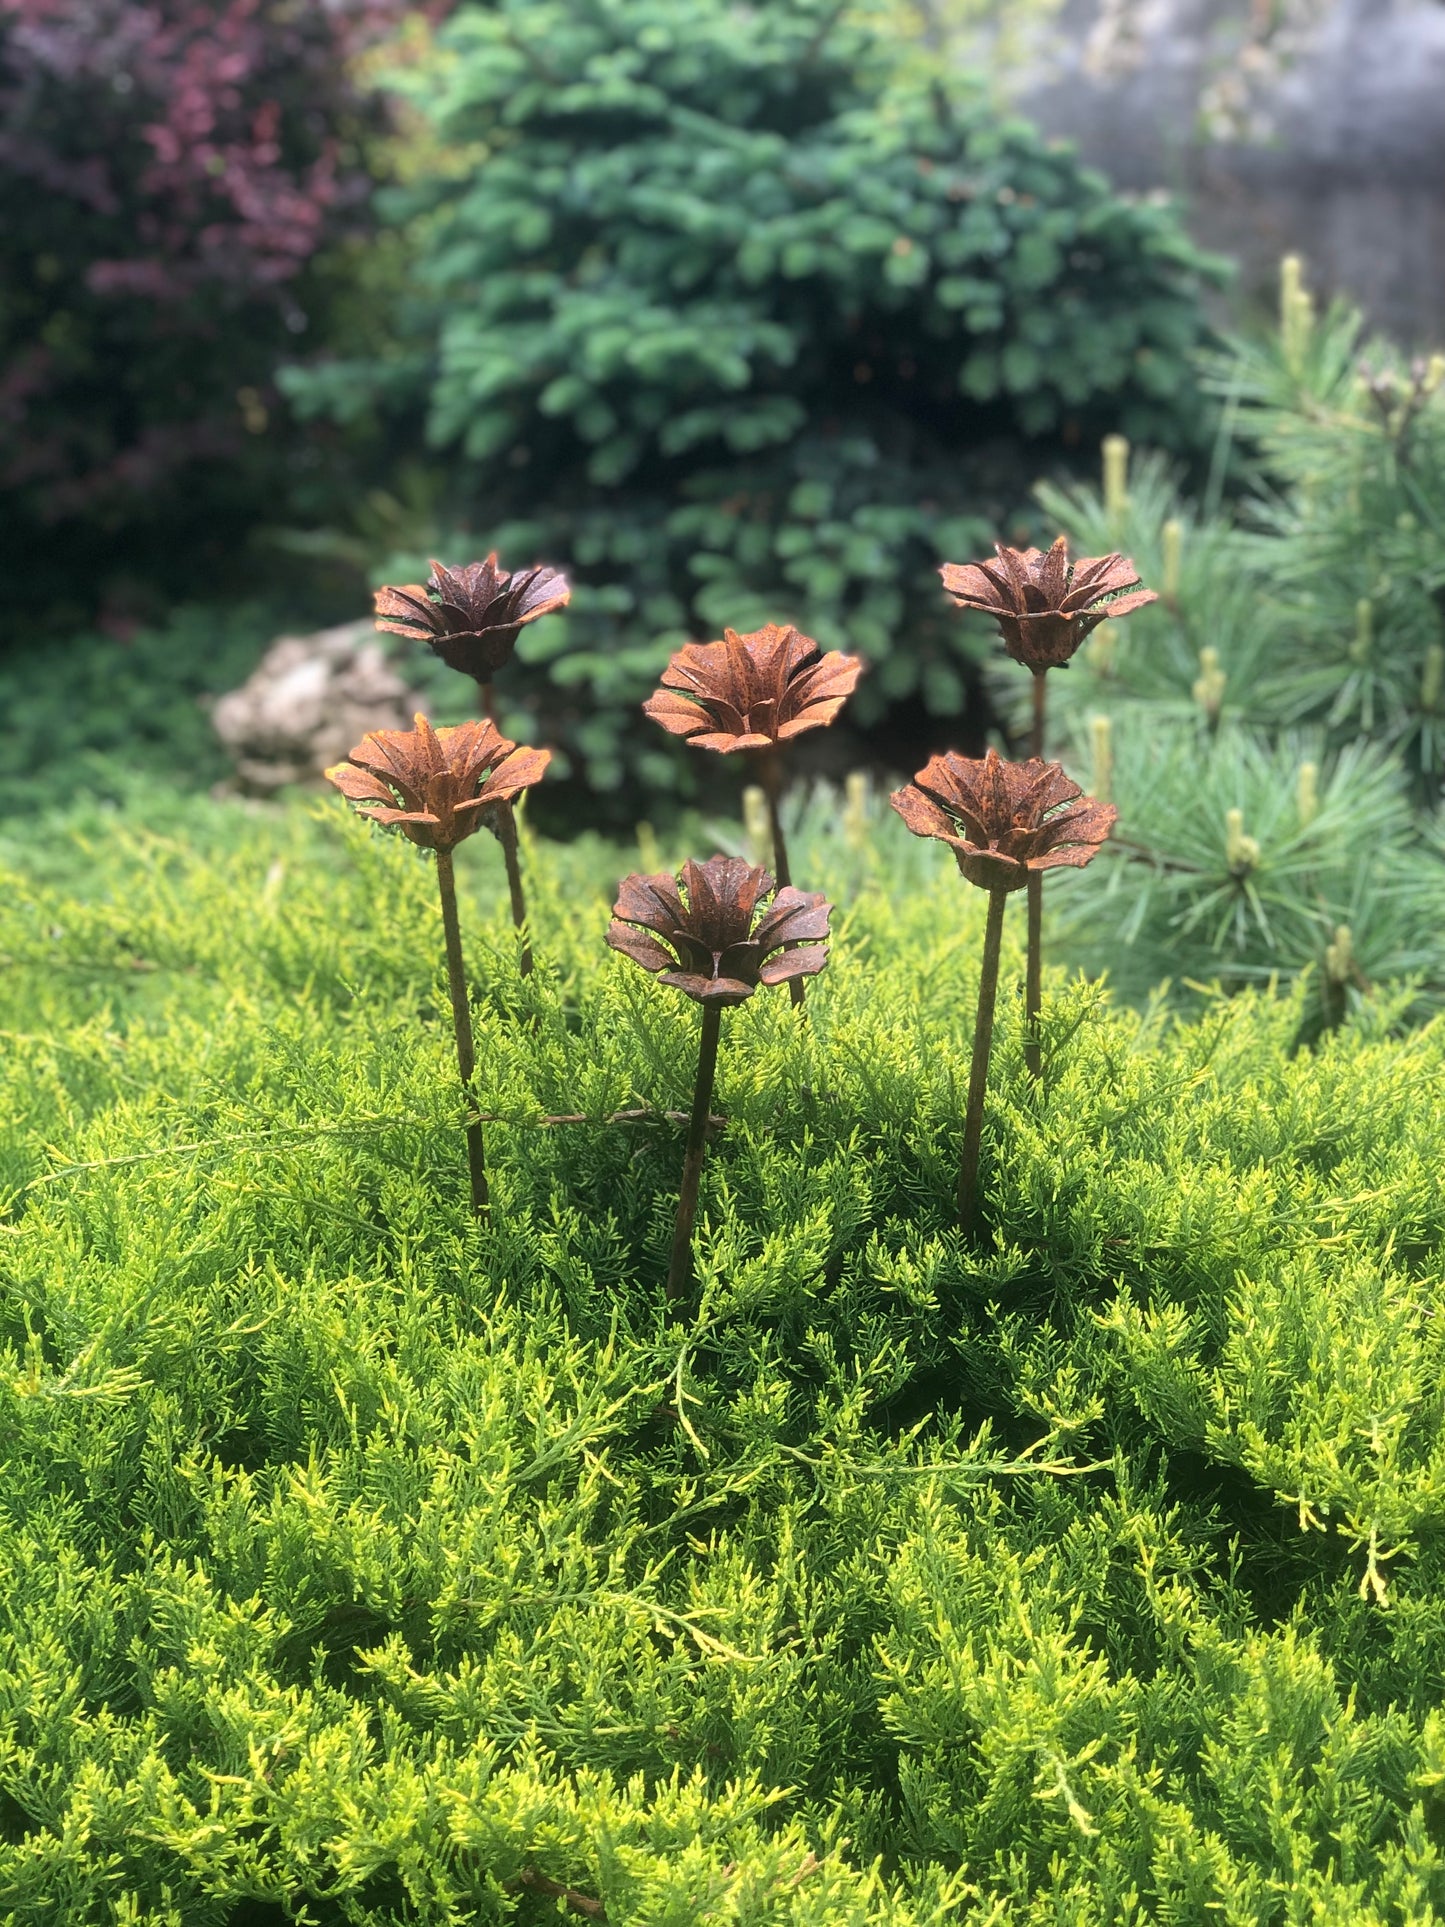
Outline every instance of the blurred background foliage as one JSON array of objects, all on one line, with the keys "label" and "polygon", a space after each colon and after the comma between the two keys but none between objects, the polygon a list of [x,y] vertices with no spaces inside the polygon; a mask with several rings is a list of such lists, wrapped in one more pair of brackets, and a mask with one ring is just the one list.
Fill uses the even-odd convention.
[{"label": "blurred background foliage", "polygon": [[[935,566],[1065,530],[1083,552],[1127,549],[1162,602],[1101,632],[1051,688],[1056,753],[1122,806],[1118,847],[1057,901],[1058,948],[1140,996],[1159,979],[1242,982],[1312,972],[1311,1023],[1330,1021],[1377,983],[1411,976],[1422,1011],[1440,992],[1445,420],[1437,362],[1410,363],[1340,306],[1318,319],[1292,267],[1278,325],[1224,340],[1210,324],[1224,270],[1191,246],[1172,207],[1121,195],[1006,107],[1002,82],[1030,39],[1060,32],[1050,0],[1001,16],[972,0],[841,8],[824,0],[506,0],[419,12],[382,0],[327,6],[0,0],[0,524],[8,591],[0,629],[0,807],[29,807],[40,777],[120,799],[137,768],[196,789],[224,773],[203,705],[247,674],[272,634],[362,614],[372,585],[499,548],[505,563],[558,562],[578,583],[572,608],[527,630],[500,690],[505,726],[558,752],[535,819],[559,832],[733,808],[735,772],[659,739],[637,707],[678,642],[783,618],[871,663],[844,726],[813,739],[808,775],[908,774],[932,748],[1018,743],[1022,675],[939,595]],[[398,665],[440,721],[464,714],[471,689],[425,654],[397,646]],[[1143,450],[1107,490],[1091,483],[1107,435]]]},{"label": "blurred background foliage", "polygon": [[[1065,939],[1072,953],[1137,995],[1167,975],[1241,983],[1313,973],[1310,1023],[1333,1022],[1379,982],[1415,979],[1417,1012],[1437,1010],[1445,993],[1445,825],[1439,806],[1445,757],[1445,360],[1410,360],[1378,340],[1363,343],[1360,316],[1341,303],[1317,321],[1293,258],[1283,264],[1280,324],[1265,340],[1238,344],[1206,365],[1244,485],[1232,502],[1190,499],[1174,466],[1155,454],[1103,489],[1042,487],[1039,504],[1086,551],[1123,546],[1162,593],[1158,604],[1097,632],[1065,674],[1050,679],[1057,754],[1121,806],[1119,838],[1074,900],[1079,915]],[[1018,716],[1027,690],[1001,670],[995,686],[1000,707]]]},{"label": "blurred background foliage", "polygon": [[[1127,203],[1025,124],[1002,116],[976,81],[935,64],[926,73],[887,11],[843,10],[830,0],[778,0],[743,10],[725,0],[505,1],[455,14],[430,57],[392,78],[440,147],[476,158],[432,169],[380,197],[381,217],[410,235],[411,267],[388,354],[321,360],[282,377],[296,410],[385,438],[398,421],[418,421],[448,465],[451,527],[424,531],[435,541],[496,540],[505,558],[543,555],[570,568],[579,588],[567,616],[530,635],[505,689],[519,730],[546,734],[566,755],[558,774],[603,797],[635,785],[686,790],[692,770],[635,713],[671,650],[687,638],[791,618],[826,645],[863,649],[873,666],[852,720],[914,749],[925,716],[983,738],[988,707],[936,587],[936,564],[1027,515],[1027,488],[1038,470],[1119,425],[1183,452],[1200,447],[1207,413],[1191,360],[1204,335],[1198,291],[1212,269],[1164,207]],[[374,559],[391,579],[425,571],[420,547]]]},{"label": "blurred background foliage", "polygon": [[384,161],[385,105],[355,64],[403,19],[397,0],[343,0],[320,8],[279,1],[4,0],[0,7],[0,528],[9,630],[64,632],[97,612],[119,629],[179,594],[213,594],[235,582],[247,530],[280,493],[303,507],[339,451],[334,438],[296,434],[277,405],[276,367],[308,342],[370,335],[357,318],[374,172]]},{"label": "blurred background foliage", "polygon": [[935,562],[1025,514],[1032,477],[1119,425],[1184,453],[1199,446],[1206,410],[1190,357],[1206,333],[1196,296],[1211,273],[1167,208],[1129,203],[990,101],[978,80],[923,63],[894,11],[790,0],[744,9],[716,0],[598,0],[566,8],[522,0],[400,20],[384,1],[323,10],[235,3],[220,13],[165,0],[162,33],[141,7],[7,0],[0,4],[4,226],[14,288],[0,345],[10,459],[0,473],[17,592],[8,626],[75,631],[89,614],[118,634],[182,597],[253,586],[258,569],[326,617],[362,608],[368,580],[424,567],[427,549],[500,543],[506,561],[546,554],[575,572],[580,595],[508,693],[593,795],[684,780],[687,763],[655,750],[631,714],[673,643],[778,615],[867,650],[878,667],[859,711],[864,726],[961,716],[972,694],[976,736],[988,722],[973,672],[932,592]]}]

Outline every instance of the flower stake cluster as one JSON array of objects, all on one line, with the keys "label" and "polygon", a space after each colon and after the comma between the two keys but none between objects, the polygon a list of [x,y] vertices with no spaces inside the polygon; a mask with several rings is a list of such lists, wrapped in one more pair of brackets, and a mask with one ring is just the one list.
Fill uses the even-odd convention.
[{"label": "flower stake cluster", "polygon": [[460,1077],[469,1112],[466,1135],[472,1207],[480,1218],[488,1218],[489,1200],[482,1129],[474,1094],[475,1051],[457,908],[453,859],[454,847],[511,806],[512,799],[543,777],[551,751],[519,747],[499,734],[489,719],[436,730],[418,713],[413,731],[370,732],[349,754],[348,760],[326,771],[326,776],[361,815],[401,834],[436,857],[446,959]]},{"label": "flower stake cluster", "polygon": [[[767,799],[776,876],[783,889],[791,886],[791,872],[781,819],[781,747],[804,732],[832,723],[855,688],[864,666],[862,659],[836,651],[820,654],[818,643],[791,626],[770,624],[747,635],[726,628],[723,641],[686,645],[673,655],[654,695],[643,705],[644,712],[665,729],[698,747],[723,753],[750,752],[757,758],[761,786]],[[804,1001],[801,975],[790,980],[790,994],[795,1005]]]},{"label": "flower stake cluster", "polygon": [[769,871],[737,857],[715,856],[705,863],[685,862],[679,876],[633,874],[622,880],[606,940],[610,946],[703,1006],[701,1041],[667,1281],[668,1296],[674,1303],[685,1294],[691,1277],[691,1241],[704,1155],[723,1009],[747,1001],[758,987],[796,982],[825,968],[831,907],[823,895],[778,886]]},{"label": "flower stake cluster", "polygon": [[[1066,538],[1060,535],[1047,552],[996,546],[997,561],[941,566],[944,588],[959,607],[994,618],[1008,654],[1032,671],[1033,710],[1030,755],[1041,760],[1045,747],[1046,676],[1049,669],[1066,666],[1083,642],[1105,620],[1121,616],[1157,600],[1155,591],[1138,587],[1140,578],[1133,562],[1118,553],[1070,562]],[[1028,878],[1028,940],[1026,974],[1026,1061],[1032,1076],[1039,1077],[1042,1067],[1038,1029],[1042,981],[1042,875],[1034,871]]]},{"label": "flower stake cluster", "polygon": [[[684,1296],[692,1274],[692,1242],[724,1009],[749,999],[759,987],[786,983],[796,1005],[805,979],[826,965],[831,907],[823,895],[794,889],[780,811],[783,745],[834,720],[858,683],[863,659],[820,647],[793,626],[770,624],[752,634],[726,629],[722,641],[686,645],[674,654],[644,712],[696,748],[756,756],[777,874],[737,856],[686,862],[678,876],[632,874],[621,883],[606,942],[702,1007],[699,1057],[666,1283],[671,1301]],[[890,800],[912,832],[949,843],[965,877],[990,895],[958,1189],[958,1209],[965,1230],[975,1227],[981,1137],[1006,897],[1023,888],[1029,896],[1027,1062],[1040,1075],[1040,885],[1046,868],[1090,862],[1117,819],[1112,803],[1087,799],[1058,765],[1043,761],[1045,673],[1066,663],[1098,624],[1156,599],[1122,555],[1070,561],[1062,536],[1047,553],[998,548],[997,561],[942,568],[945,587],[959,605],[994,617],[1009,653],[1034,676],[1034,755],[1026,764],[940,754]],[[503,843],[514,922],[523,933],[522,971],[530,967],[512,799],[542,776],[551,752],[518,748],[495,730],[493,680],[525,624],[565,606],[571,593],[565,577],[546,567],[508,574],[493,555],[455,570],[433,561],[428,583],[376,592],[377,627],[427,643],[445,662],[476,680],[488,718],[438,732],[419,714],[413,732],[374,732],[327,776],[360,812],[435,852],[460,1076],[468,1106],[467,1140],[473,1207],[486,1216],[488,1192],[482,1130],[474,1093],[475,1051],[458,923],[452,850],[485,823]]]},{"label": "flower stake cluster", "polygon": [[[427,585],[384,586],[375,593],[376,628],[426,643],[443,662],[476,681],[485,718],[495,722],[494,676],[511,658],[521,627],[567,605],[571,590],[565,576],[545,565],[511,573],[500,568],[495,551],[484,560],[451,569],[434,560]],[[502,799],[490,817],[503,850],[514,926],[523,933],[518,972],[529,975],[532,963],[514,812],[510,800]]]},{"label": "flower stake cluster", "polygon": [[1060,765],[1036,758],[1023,763],[1003,761],[991,747],[983,759],[970,759],[951,752],[933,757],[909,784],[889,799],[912,833],[948,843],[966,880],[990,893],[964,1132],[958,1179],[958,1211],[965,1233],[975,1229],[982,1120],[990,1057],[1004,911],[1009,894],[1032,883],[1051,867],[1087,865],[1107,838],[1118,814],[1113,805],[1086,798]]}]

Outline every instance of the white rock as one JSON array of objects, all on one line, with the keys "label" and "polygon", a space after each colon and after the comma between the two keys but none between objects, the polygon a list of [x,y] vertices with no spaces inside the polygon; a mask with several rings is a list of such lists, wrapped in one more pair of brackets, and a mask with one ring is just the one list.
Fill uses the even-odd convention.
[{"label": "white rock", "polygon": [[215,730],[234,760],[237,784],[250,793],[269,793],[286,785],[315,780],[371,730],[411,728],[416,699],[386,659],[369,618],[301,636],[283,636],[274,641],[247,682],[217,700],[211,712]]}]

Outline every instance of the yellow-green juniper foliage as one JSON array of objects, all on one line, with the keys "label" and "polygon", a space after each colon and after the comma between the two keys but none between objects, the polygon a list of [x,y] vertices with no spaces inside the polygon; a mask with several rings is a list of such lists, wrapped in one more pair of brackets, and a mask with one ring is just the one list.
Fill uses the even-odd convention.
[{"label": "yellow-green juniper foliage", "polygon": [[[0,1429],[0,1920],[22,1927],[445,1923],[562,1918],[558,1886],[636,1924],[1421,1923],[1444,1911],[1444,1504],[1445,1023],[1399,1035],[1371,1004],[1313,1051],[1294,1052],[1302,999],[1250,992],[1187,1021],[1112,1007],[1098,986],[1053,982],[1043,1088],[1024,1073],[1017,996],[1003,994],[982,1170],[993,1243],[966,1249],[950,1223],[981,914],[945,857],[880,824],[876,852],[804,836],[795,865],[839,904],[833,961],[799,1018],[783,995],[759,995],[730,1018],[699,1216],[696,1307],[670,1314],[662,1290],[682,1132],[669,1122],[539,1126],[544,1114],[686,1106],[697,1019],[602,945],[612,886],[635,852],[530,850],[538,973],[521,982],[494,848],[461,867],[485,1109],[496,1221],[485,1231],[468,1210],[432,882],[424,861],[343,815],[225,818],[198,804],[195,832],[151,840],[97,820],[69,872],[15,858],[0,899]],[[1014,927],[1004,983],[1022,978]]]}]

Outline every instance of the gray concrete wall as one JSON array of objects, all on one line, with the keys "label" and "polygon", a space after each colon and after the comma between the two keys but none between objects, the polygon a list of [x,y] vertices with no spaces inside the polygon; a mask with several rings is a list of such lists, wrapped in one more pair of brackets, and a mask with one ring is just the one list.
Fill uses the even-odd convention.
[{"label": "gray concrete wall", "polygon": [[1296,250],[1306,258],[1309,283],[1318,293],[1345,292],[1364,306],[1373,321],[1412,347],[1445,345],[1445,4],[1440,0],[1272,0],[1258,0],[1254,15],[1222,0],[1067,0],[1063,14],[1045,35],[1050,53],[1022,80],[1019,107],[1049,131],[1076,140],[1084,156],[1125,189],[1179,192],[1197,239],[1239,259],[1246,294],[1272,287],[1280,254]]}]

